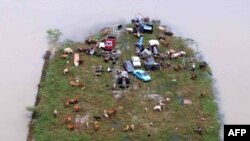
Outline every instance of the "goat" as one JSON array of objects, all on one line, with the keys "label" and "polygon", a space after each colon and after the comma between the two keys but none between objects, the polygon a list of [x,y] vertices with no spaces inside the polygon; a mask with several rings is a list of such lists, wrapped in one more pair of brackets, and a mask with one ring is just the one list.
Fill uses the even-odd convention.
[{"label": "goat", "polygon": [[158,105],[156,106],[152,109],[159,111],[160,111],[162,110],[162,106]]}]

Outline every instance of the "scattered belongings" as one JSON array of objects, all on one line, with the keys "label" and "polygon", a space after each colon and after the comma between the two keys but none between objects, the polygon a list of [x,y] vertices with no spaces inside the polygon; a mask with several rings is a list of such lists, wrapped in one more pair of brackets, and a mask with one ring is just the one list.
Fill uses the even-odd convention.
[{"label": "scattered belongings", "polygon": [[63,53],[66,54],[73,54],[73,48],[72,50],[69,46],[68,48],[65,48]]}]

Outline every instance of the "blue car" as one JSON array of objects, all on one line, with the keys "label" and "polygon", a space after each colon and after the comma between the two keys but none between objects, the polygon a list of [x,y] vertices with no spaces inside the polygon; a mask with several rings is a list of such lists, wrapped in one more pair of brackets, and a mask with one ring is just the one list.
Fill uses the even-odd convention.
[{"label": "blue car", "polygon": [[151,77],[143,70],[139,70],[138,68],[138,70],[134,70],[133,73],[134,76],[139,79],[145,82],[150,81],[151,81]]}]

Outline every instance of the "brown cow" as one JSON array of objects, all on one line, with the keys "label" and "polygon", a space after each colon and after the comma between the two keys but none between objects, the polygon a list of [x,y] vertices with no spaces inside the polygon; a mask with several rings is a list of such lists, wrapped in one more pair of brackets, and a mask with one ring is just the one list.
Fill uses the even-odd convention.
[{"label": "brown cow", "polygon": [[104,110],[104,112],[103,116],[105,116],[107,118],[113,115],[117,112],[115,109],[111,109],[109,110]]},{"label": "brown cow", "polygon": [[73,108],[73,112],[79,112],[81,108],[79,105],[75,105]]},{"label": "brown cow", "polygon": [[86,86],[82,83],[78,82],[70,81],[70,86],[75,87],[81,87],[79,88],[84,89],[85,87]]},{"label": "brown cow", "polygon": [[197,75],[193,73],[192,72],[191,78],[192,80],[196,80],[197,79]]},{"label": "brown cow", "polygon": [[75,129],[75,125],[71,124],[68,124],[67,128],[69,129],[67,130],[74,130]]},{"label": "brown cow", "polygon": [[79,98],[75,98],[68,100],[69,104],[75,104],[79,102]]},{"label": "brown cow", "polygon": [[65,119],[65,123],[70,123],[72,121],[72,117],[70,116],[69,116]]}]

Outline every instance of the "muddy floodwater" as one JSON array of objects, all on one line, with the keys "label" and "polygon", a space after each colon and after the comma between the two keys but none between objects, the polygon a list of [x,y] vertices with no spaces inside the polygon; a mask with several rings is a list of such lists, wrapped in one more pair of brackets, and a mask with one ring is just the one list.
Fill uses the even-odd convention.
[{"label": "muddy floodwater", "polygon": [[91,33],[106,25],[128,22],[130,17],[135,17],[140,13],[146,16],[157,19],[161,19],[162,23],[168,25],[181,36],[192,38],[198,43],[199,49],[213,69],[213,75],[216,80],[215,86],[218,93],[217,97],[222,115],[223,122],[229,124],[250,124],[250,112],[249,108],[250,90],[250,55],[250,1],[246,0],[209,0],[205,1],[195,0],[184,1],[178,0],[158,0],[160,1],[148,0],[142,2],[130,0],[123,1],[111,0],[91,0],[87,2],[78,0],[8,0],[0,0],[0,63],[1,67],[0,72],[0,110],[1,114],[0,119],[0,140],[18,141],[22,141],[26,140],[30,118],[30,113],[25,110],[25,107],[34,105],[35,99],[43,61],[42,56],[47,48],[46,30],[50,28],[59,28],[64,34],[63,38],[69,38],[77,41],[82,40]]}]

